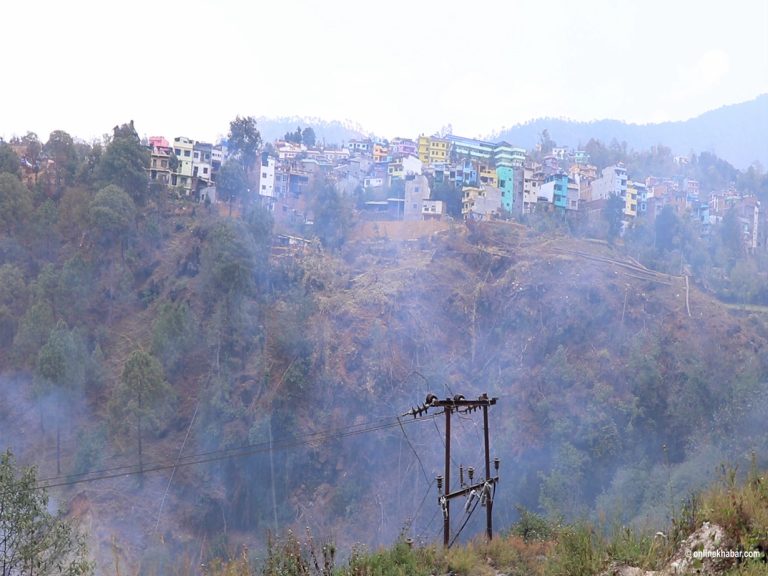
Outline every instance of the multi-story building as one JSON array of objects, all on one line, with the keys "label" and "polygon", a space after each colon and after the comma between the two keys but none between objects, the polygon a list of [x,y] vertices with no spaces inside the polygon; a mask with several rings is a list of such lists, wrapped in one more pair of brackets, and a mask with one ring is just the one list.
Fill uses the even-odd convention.
[{"label": "multi-story building", "polygon": [[165,185],[169,185],[171,181],[170,159],[172,152],[170,145],[166,139],[162,137],[149,137],[150,158],[149,177],[151,182],[155,182]]},{"label": "multi-story building", "polygon": [[633,218],[637,216],[638,212],[638,188],[635,186],[636,182],[629,181],[624,195],[624,213],[625,215]]},{"label": "multi-story building", "polygon": [[493,167],[487,164],[480,164],[478,171],[478,177],[481,184],[485,185],[489,185],[494,187],[498,187],[498,181],[496,171]]},{"label": "multi-story building", "polygon": [[522,213],[529,213],[533,212],[538,201],[539,195],[539,188],[543,181],[543,171],[538,163],[531,163],[525,165],[523,169],[523,198]]},{"label": "multi-story building", "polygon": [[450,141],[446,139],[435,136],[432,137],[420,136],[418,140],[418,155],[423,164],[431,166],[440,163],[447,163],[450,158]]},{"label": "multi-story building", "polygon": [[185,193],[188,194],[192,191],[193,185],[193,161],[194,141],[186,137],[180,136],[173,139],[173,150],[178,162],[176,171],[171,174],[171,185],[177,187],[184,189]]},{"label": "multi-story building", "polygon": [[209,186],[212,181],[212,145],[207,143],[196,142],[193,147],[193,177],[195,180],[194,186],[195,190],[199,190],[200,188]]},{"label": "multi-story building", "polygon": [[497,183],[498,187],[501,191],[502,195],[502,207],[507,211],[511,213],[513,210],[515,202],[515,168],[506,165],[498,166],[496,168]]},{"label": "multi-story building", "polygon": [[417,143],[410,139],[400,138],[395,138],[390,143],[390,154],[394,157],[400,155],[411,155],[416,156],[418,153],[418,147]]},{"label": "multi-story building", "polygon": [[501,191],[497,187],[489,186],[477,186],[475,187],[464,187],[462,190],[462,214],[465,219],[472,219],[487,220],[498,214],[502,206],[502,196]]},{"label": "multi-story building", "polygon": [[389,150],[388,146],[382,143],[377,142],[373,144],[372,151],[372,155],[374,162],[385,162],[389,160]]},{"label": "multi-story building", "polygon": [[501,166],[522,167],[526,158],[526,153],[525,149],[513,147],[505,142],[500,142],[495,146],[493,153],[494,162],[497,167]]},{"label": "multi-story building", "polygon": [[270,198],[274,198],[277,196],[275,187],[276,173],[276,159],[265,152],[261,154],[259,174],[259,194],[264,197]]},{"label": "multi-story building", "polygon": [[537,199],[538,202],[544,202],[552,204],[558,208],[564,209],[568,209],[568,176],[561,172],[560,173],[552,174],[546,177],[538,190]]},{"label": "multi-story building", "polygon": [[453,135],[449,134],[444,137],[450,144],[451,150],[457,160],[467,159],[482,160],[490,160],[493,156],[496,145],[490,142]]},{"label": "multi-story building", "polygon": [[373,144],[372,140],[368,139],[361,140],[350,140],[347,144],[347,148],[351,154],[359,154],[368,155],[372,153],[373,148]]},{"label": "multi-story building", "polygon": [[607,167],[602,170],[602,177],[594,180],[591,187],[591,201],[606,199],[615,194],[626,199],[627,181],[627,173],[622,163],[616,165]]},{"label": "multi-story building", "polygon": [[430,190],[428,181],[426,177],[421,174],[406,178],[405,183],[403,213],[403,219],[407,221],[417,221],[423,219],[423,202],[430,199]]}]

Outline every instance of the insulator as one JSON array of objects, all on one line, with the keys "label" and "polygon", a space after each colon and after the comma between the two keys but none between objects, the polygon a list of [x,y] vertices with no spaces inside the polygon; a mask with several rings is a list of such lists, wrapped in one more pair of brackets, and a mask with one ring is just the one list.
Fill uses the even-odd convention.
[{"label": "insulator", "polygon": [[439,493],[442,493],[443,481],[443,477],[441,476],[437,476],[436,478],[437,486]]},{"label": "insulator", "polygon": [[463,465],[460,465],[459,471],[460,473],[460,484],[463,488],[464,484],[464,470]]},{"label": "insulator", "polygon": [[473,467],[469,467],[468,470],[468,474],[470,482],[474,481],[473,480],[474,474],[474,469]]},{"label": "insulator", "polygon": [[498,472],[500,465],[500,461],[498,457],[494,458],[494,467],[497,472]]}]

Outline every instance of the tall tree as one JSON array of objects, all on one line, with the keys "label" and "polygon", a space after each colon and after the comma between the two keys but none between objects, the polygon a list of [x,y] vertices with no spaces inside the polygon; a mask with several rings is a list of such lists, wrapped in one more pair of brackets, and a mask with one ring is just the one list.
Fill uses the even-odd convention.
[{"label": "tall tree", "polygon": [[59,322],[56,327],[52,330],[46,343],[40,350],[37,357],[37,374],[39,378],[39,392],[44,395],[53,394],[55,400],[53,418],[56,428],[56,452],[57,474],[61,473],[60,459],[61,425],[66,412],[71,410],[72,402],[84,388],[86,377],[85,371],[87,356],[82,340],[76,332],[70,331],[64,322]]},{"label": "tall tree", "polygon": [[19,576],[23,575],[48,576],[86,576],[93,573],[94,566],[89,562],[84,538],[60,515],[49,512],[49,501],[46,490],[39,487],[35,468],[19,469],[12,454],[9,450],[0,457],[0,576]]},{"label": "tall tree", "polygon": [[136,209],[133,201],[127,193],[117,186],[110,184],[99,191],[90,203],[89,212],[90,219],[94,227],[99,234],[102,242],[110,243],[119,242],[122,250],[124,246],[124,241],[135,225]]},{"label": "tall tree", "polygon": [[301,139],[304,145],[310,148],[315,146],[316,142],[316,136],[313,128],[308,126],[309,127],[305,127],[301,134]]},{"label": "tall tree", "polygon": [[170,402],[173,398],[173,391],[165,380],[160,362],[152,355],[140,349],[133,351],[125,363],[122,372],[120,383],[114,394],[112,406],[126,421],[133,422],[136,427],[137,450],[139,465],[139,472],[143,473],[143,435],[146,427],[157,427],[163,414],[167,412]]},{"label": "tall tree", "polygon": [[607,237],[608,241],[612,243],[621,234],[622,228],[624,206],[624,199],[619,195],[614,193],[609,196],[603,210],[603,216],[607,222],[608,226]]},{"label": "tall tree", "polygon": [[17,155],[8,143],[0,141],[0,173],[6,172],[20,177],[20,162]]},{"label": "tall tree", "polygon": [[73,139],[67,132],[60,130],[56,130],[51,133],[43,149],[48,158],[54,161],[53,180],[52,184],[54,193],[58,195],[61,194],[65,186],[71,185],[74,181],[75,174],[78,166],[78,159]]},{"label": "tall tree", "polygon": [[232,204],[239,199],[245,200],[248,188],[246,173],[241,164],[234,162],[227,162],[222,167],[219,172],[216,183],[217,192],[220,198],[225,200],[229,203],[230,213],[231,216]]},{"label": "tall tree", "polygon": [[96,171],[96,179],[101,187],[113,184],[121,188],[130,195],[136,204],[143,205],[147,197],[149,183],[147,169],[149,165],[150,155],[149,150],[142,146],[132,122],[115,128],[113,137],[101,156]]},{"label": "tall tree", "polygon": [[240,164],[246,173],[255,165],[262,140],[256,125],[256,120],[253,116],[241,117],[238,115],[234,120],[230,122],[230,129],[228,135],[228,146],[229,152]]},{"label": "tall tree", "polygon": [[32,212],[32,200],[30,192],[17,176],[9,173],[0,173],[0,231],[4,232],[11,235],[20,230],[28,220]]},{"label": "tall tree", "polygon": [[346,200],[338,191],[333,183],[328,181],[324,181],[319,184],[319,189],[314,202],[314,227],[315,233],[325,247],[335,251],[344,244],[351,225],[351,213]]}]

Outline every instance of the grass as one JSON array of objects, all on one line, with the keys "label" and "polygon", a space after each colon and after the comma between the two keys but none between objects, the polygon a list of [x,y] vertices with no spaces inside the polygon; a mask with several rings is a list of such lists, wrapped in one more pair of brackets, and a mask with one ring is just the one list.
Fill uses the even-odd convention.
[{"label": "grass", "polygon": [[[654,534],[624,526],[615,526],[608,530],[585,521],[566,524],[520,509],[520,519],[508,532],[488,541],[482,537],[447,550],[436,545],[416,546],[402,539],[389,548],[372,551],[356,548],[343,566],[334,566],[335,550],[328,544],[318,545],[309,533],[303,543],[292,534],[278,541],[271,541],[266,558],[259,568],[250,565],[245,555],[212,567],[210,576],[393,576],[427,576],[435,574],[454,574],[458,576],[494,576],[500,572],[512,576],[590,576],[600,574],[611,565],[634,566],[647,570],[660,570],[678,551],[680,544],[705,522],[721,525],[729,540],[724,547],[742,550],[768,552],[768,475],[760,472],[754,463],[742,482],[735,468],[722,467],[720,480],[707,490],[686,500],[666,534]],[[768,574],[766,557],[761,560],[746,560],[733,566],[720,576],[752,576]]]}]

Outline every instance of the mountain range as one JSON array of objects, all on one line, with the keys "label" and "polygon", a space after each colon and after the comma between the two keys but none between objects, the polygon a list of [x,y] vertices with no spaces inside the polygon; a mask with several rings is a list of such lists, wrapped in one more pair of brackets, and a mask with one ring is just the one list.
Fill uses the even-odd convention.
[{"label": "mountain range", "polygon": [[670,147],[677,156],[691,153],[712,152],[743,170],[757,160],[765,167],[768,163],[768,94],[763,94],[750,101],[721,107],[685,121],[668,122],[641,125],[612,120],[585,122],[551,118],[538,119],[502,130],[491,136],[491,140],[504,140],[521,147],[532,148],[538,143],[540,134],[546,129],[550,137],[561,146],[577,147],[586,144],[592,137],[608,144],[614,140],[627,143],[630,149],[643,150],[659,144]]},{"label": "mountain range", "polygon": [[[635,124],[609,119],[585,122],[556,118],[541,118],[500,130],[488,136],[489,140],[497,141],[504,140],[514,145],[531,149],[539,142],[540,135],[545,128],[553,140],[560,146],[579,147],[594,138],[609,144],[614,140],[627,143],[629,149],[642,150],[661,144],[670,148],[679,156],[691,153],[712,152],[743,170],[758,160],[764,167],[768,165],[768,94],[763,94],[750,101],[724,106],[688,120],[653,124]],[[316,118],[290,117],[272,118],[262,117],[257,119],[260,132],[265,141],[282,138],[286,132],[294,131],[297,126],[313,128],[319,142],[340,144],[356,138],[369,137],[371,133],[358,124],[349,121],[327,120]]]}]

